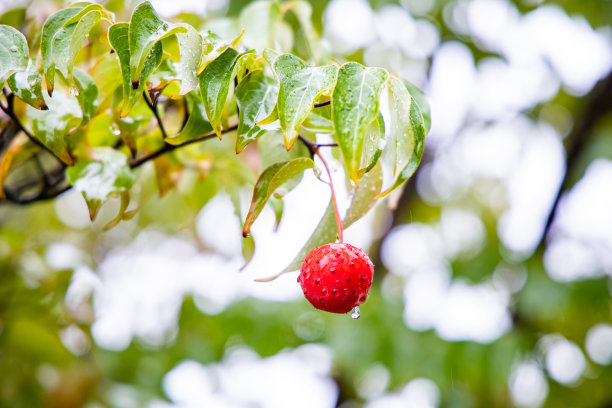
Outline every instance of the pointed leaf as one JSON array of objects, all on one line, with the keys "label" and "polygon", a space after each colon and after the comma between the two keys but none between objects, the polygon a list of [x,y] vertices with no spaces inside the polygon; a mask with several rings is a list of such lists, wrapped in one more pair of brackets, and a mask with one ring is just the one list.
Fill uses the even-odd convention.
[{"label": "pointed leaf", "polygon": [[206,67],[199,76],[200,90],[206,113],[209,121],[221,139],[221,126],[220,126],[222,115],[233,79],[242,68],[252,62],[255,57],[255,52],[251,50],[241,54],[233,48],[227,48],[222,54],[209,64]]},{"label": "pointed leaf", "polygon": [[425,133],[423,117],[418,106],[401,80],[394,77],[389,79],[389,102],[391,117],[391,130],[389,144],[394,167],[394,172],[396,179],[391,188],[379,195],[380,198],[386,195],[410,178],[420,163],[424,148],[424,143]]},{"label": "pointed leaf", "polygon": [[350,178],[354,183],[358,183],[360,166],[367,126],[375,119],[378,113],[379,95],[388,77],[388,73],[383,68],[367,68],[360,64],[354,62],[350,62],[341,66],[338,72],[338,79],[332,95],[332,115],[338,141]]},{"label": "pointed leaf", "polygon": [[212,127],[204,116],[204,107],[201,101],[197,98],[192,98],[190,114],[186,124],[180,132],[176,135],[165,139],[166,142],[173,145],[180,145],[184,143],[195,139],[201,136],[209,133],[213,131]]},{"label": "pointed leaf", "polygon": [[114,50],[119,62],[122,77],[123,87],[123,105],[121,109],[120,116],[125,117],[130,111],[136,102],[141,96],[143,90],[147,79],[162,61],[163,53],[161,43],[156,43],[146,59],[138,84],[137,89],[133,89],[130,73],[129,23],[117,23],[110,27],[108,34],[109,43]]},{"label": "pointed leaf", "polygon": [[431,115],[430,108],[429,104],[422,91],[413,84],[409,82],[404,80],[403,82],[412,97],[417,104],[423,116],[425,133],[429,133],[431,125]]},{"label": "pointed leaf", "polygon": [[63,75],[70,85],[72,84],[72,74],[74,63],[76,56],[83,46],[93,26],[99,22],[102,16],[101,10],[93,10],[82,16],[78,21],[65,25],[54,34],[51,49],[51,56],[56,69]]},{"label": "pointed leaf", "polygon": [[81,124],[82,127],[87,124],[95,114],[98,104],[97,100],[98,92],[98,88],[89,75],[79,69],[75,69],[73,73],[74,82],[78,90],[77,98],[81,107],[83,118]]},{"label": "pointed leaf", "polygon": [[62,29],[63,25],[73,17],[79,15],[79,13],[84,7],[72,7],[70,8],[60,10],[49,17],[45,22],[42,29],[41,44],[41,54],[48,95],[51,95],[53,91],[55,71],[55,60],[52,54],[53,41],[54,37],[59,30]]},{"label": "pointed leaf", "polygon": [[376,198],[382,188],[383,177],[381,164],[378,161],[369,172],[361,179],[358,187],[356,187],[352,197],[350,206],[343,221],[343,227],[347,228],[366,214],[373,207],[376,202]]},{"label": "pointed leaf", "polygon": [[0,88],[4,86],[5,81],[16,72],[25,71],[28,66],[29,58],[29,54],[27,42],[24,35],[14,28],[6,25],[0,25]]},{"label": "pointed leaf", "polygon": [[240,83],[236,91],[236,98],[239,111],[239,122],[237,134],[236,151],[238,153],[244,149],[247,145],[263,134],[266,131],[256,124],[260,120],[266,118],[273,110],[276,104],[278,93],[278,86],[276,82],[270,78],[264,76],[263,70],[257,70],[248,74]]},{"label": "pointed leaf", "polygon": [[138,88],[140,78],[146,62],[147,57],[157,43],[164,38],[179,33],[185,33],[188,31],[186,27],[172,25],[161,20],[153,8],[150,2],[146,1],[136,7],[131,17],[129,27],[129,48],[131,57],[130,62],[130,76],[134,88]]},{"label": "pointed leaf", "polygon": [[378,116],[370,123],[366,129],[366,136],[364,142],[364,148],[361,160],[361,166],[363,167],[359,172],[359,176],[360,178],[374,167],[378,161],[382,153],[386,143],[385,134],[385,129],[384,120],[382,114],[379,112]]},{"label": "pointed leaf", "polygon": [[49,110],[41,111],[36,109],[30,108],[27,115],[32,118],[32,125],[34,136],[53,152],[59,158],[68,165],[72,165],[73,161],[67,147],[66,137],[70,131],[81,123],[82,118],[82,114],[80,106],[76,98],[58,93],[48,101]]},{"label": "pointed leaf", "polygon": [[93,159],[86,159],[80,160],[73,166],[66,169],[66,174],[68,181],[72,184],[74,188],[82,193],[86,200],[90,209],[90,215],[92,220],[103,200],[113,193],[120,193],[129,190],[132,186],[135,180],[135,176],[129,166],[127,156],[110,147],[100,147],[93,150]]},{"label": "pointed leaf", "polygon": [[176,66],[177,77],[181,80],[180,95],[184,95],[194,89],[198,85],[198,81],[196,71],[200,62],[203,50],[202,38],[198,31],[186,23],[187,32],[183,33],[176,33],[180,54],[180,60]]},{"label": "pointed leaf", "polygon": [[279,80],[280,85],[277,108],[281,127],[283,131],[287,150],[291,148],[298,136],[300,126],[312,109],[317,96],[332,89],[336,81],[337,67],[333,65],[318,67],[311,67],[299,58],[289,54],[283,54],[275,59],[273,67]]},{"label": "pointed leaf", "polygon": [[299,270],[303,260],[311,250],[327,243],[335,242],[338,234],[338,230],[335,217],[333,202],[330,202],[321,220],[312,235],[302,248],[294,259],[281,273]]},{"label": "pointed leaf", "polygon": [[259,214],[274,191],[284,183],[309,168],[314,168],[314,162],[309,158],[297,158],[290,161],[277,163],[265,169],[255,185],[251,204],[243,228],[243,236],[248,236],[252,224]]},{"label": "pointed leaf", "polygon": [[125,214],[130,202],[129,190],[127,190],[122,192],[120,196],[121,198],[121,202],[118,214],[115,218],[110,221],[103,227],[103,231],[107,231],[113,228],[120,223],[120,221],[124,219]]},{"label": "pointed leaf", "polygon": [[44,100],[42,92],[42,76],[38,71],[34,63],[30,61],[26,70],[22,72],[17,72],[6,81],[12,93],[19,99],[35,108],[44,110],[48,109]]}]

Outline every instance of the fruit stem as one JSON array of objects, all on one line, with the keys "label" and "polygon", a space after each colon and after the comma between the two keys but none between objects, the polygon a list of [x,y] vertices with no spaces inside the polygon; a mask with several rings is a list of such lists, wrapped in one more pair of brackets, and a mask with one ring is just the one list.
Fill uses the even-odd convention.
[{"label": "fruit stem", "polygon": [[323,164],[328,175],[331,191],[331,196],[334,207],[335,216],[338,232],[338,241],[343,244],[343,227],[341,218],[339,213],[335,191],[333,184],[331,173],[327,164],[325,160],[322,156],[319,151],[318,146],[312,145],[308,147],[316,154]]}]

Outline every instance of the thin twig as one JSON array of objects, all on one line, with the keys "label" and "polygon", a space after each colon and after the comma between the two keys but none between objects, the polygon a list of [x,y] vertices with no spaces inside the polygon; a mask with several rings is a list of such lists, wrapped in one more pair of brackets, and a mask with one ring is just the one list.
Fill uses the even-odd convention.
[{"label": "thin twig", "polygon": [[154,103],[150,100],[146,90],[144,91],[143,92],[143,96],[145,101],[147,105],[154,115],[156,119],[163,138],[165,142],[166,137],[167,139],[167,134],[162,121],[159,115],[159,113],[157,107],[157,101],[156,99]]},{"label": "thin twig", "polygon": [[327,100],[329,101],[326,101],[314,104],[314,107],[317,108],[326,106],[331,104],[331,100]]}]

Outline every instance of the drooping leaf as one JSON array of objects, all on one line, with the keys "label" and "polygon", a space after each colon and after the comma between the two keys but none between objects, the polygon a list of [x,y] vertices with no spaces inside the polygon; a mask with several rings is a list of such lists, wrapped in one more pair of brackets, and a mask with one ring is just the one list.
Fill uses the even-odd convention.
[{"label": "drooping leaf", "polygon": [[275,39],[275,30],[276,24],[280,21],[281,13],[281,7],[278,1],[257,1],[249,4],[242,9],[239,19],[239,25],[245,29],[244,42],[248,47],[256,49],[258,53],[267,47],[273,47]]},{"label": "drooping leaf", "polygon": [[403,80],[403,82],[413,99],[417,104],[423,116],[424,124],[425,134],[429,133],[431,126],[431,112],[429,104],[422,91],[413,84],[408,81]]},{"label": "drooping leaf", "polygon": [[385,196],[411,177],[419,164],[423,153],[425,133],[423,117],[418,106],[401,80],[391,76],[389,80],[389,102],[391,121],[390,139],[388,143],[390,151],[390,156],[394,166],[394,174],[396,178],[392,186],[386,191],[380,194],[379,198]]},{"label": "drooping leaf", "polygon": [[360,184],[356,187],[352,197],[350,206],[343,221],[343,227],[347,228],[366,214],[375,204],[377,195],[381,192],[383,180],[382,167],[380,162],[376,162],[371,171],[370,171],[360,180]]},{"label": "drooping leaf", "polygon": [[294,259],[281,273],[299,270],[303,260],[311,250],[320,246],[331,242],[335,242],[338,234],[338,230],[335,217],[333,202],[331,200],[321,220],[311,236]]},{"label": "drooping leaf", "polygon": [[278,95],[278,84],[273,80],[265,76],[263,70],[257,70],[249,73],[240,83],[236,91],[236,98],[239,110],[239,122],[237,134],[236,151],[238,153],[244,149],[247,145],[263,134],[266,131],[256,124],[256,123],[269,115],[275,107]]},{"label": "drooping leaf", "polygon": [[145,67],[147,58],[152,51],[155,45],[164,38],[179,33],[187,33],[187,27],[170,24],[161,20],[150,3],[146,0],[135,8],[130,20],[129,30],[130,70],[130,76],[133,88],[139,88],[141,77]]},{"label": "drooping leaf", "polygon": [[196,73],[198,66],[200,62],[203,50],[202,38],[198,31],[191,26],[186,24],[187,33],[177,33],[176,36],[178,42],[180,53],[180,60],[176,65],[176,73],[181,82],[180,91],[180,95],[184,95],[194,89],[198,85],[198,81]]},{"label": "drooping leaf", "polygon": [[72,82],[72,75],[74,63],[76,56],[83,46],[93,26],[99,22],[102,17],[102,12],[99,10],[92,10],[73,23],[69,23],[73,18],[66,22],[63,27],[56,32],[53,38],[51,48],[51,56],[56,69],[65,77],[70,86]]},{"label": "drooping leaf", "polygon": [[55,154],[60,159],[68,165],[73,165],[73,159],[69,152],[66,137],[70,131],[81,123],[82,119],[82,112],[78,100],[74,97],[68,96],[57,92],[47,103],[49,110],[42,111],[31,108],[29,109],[28,116],[32,118],[32,127],[34,136]]},{"label": "drooping leaf", "polygon": [[361,160],[361,165],[362,169],[360,169],[359,174],[360,178],[374,167],[378,161],[382,153],[386,143],[385,134],[385,129],[384,120],[382,114],[379,112],[378,116],[370,123],[366,129],[366,135],[364,142],[363,154]]},{"label": "drooping leaf", "polygon": [[230,41],[224,39],[209,30],[205,35],[202,36],[203,44],[203,51],[199,66],[198,64],[197,75],[199,76],[209,63],[213,61],[230,47],[236,47],[246,31],[242,30],[239,35]]},{"label": "drooping leaf", "polygon": [[207,121],[205,117],[204,107],[199,98],[195,98],[191,98],[191,104],[189,117],[186,124],[180,132],[174,136],[166,138],[165,142],[174,145],[179,145],[197,138],[213,131],[211,124]]},{"label": "drooping leaf", "polygon": [[309,158],[297,158],[287,162],[281,162],[274,164],[263,171],[255,185],[251,204],[247,214],[243,229],[243,234],[245,237],[249,235],[251,225],[257,217],[274,191],[284,183],[309,168],[314,168],[314,162]]},{"label": "drooping leaf", "polygon": [[116,217],[110,221],[103,227],[103,231],[107,231],[113,228],[118,225],[125,215],[125,214],[130,202],[129,190],[126,190],[120,193],[121,201],[120,207]]},{"label": "drooping leaf", "polygon": [[280,224],[282,217],[284,209],[284,202],[282,198],[278,198],[273,196],[271,196],[268,202],[273,210],[275,215],[275,221],[274,230],[276,231],[278,228]]},{"label": "drooping leaf", "polygon": [[145,86],[146,80],[162,61],[163,51],[161,43],[157,42],[153,47],[146,60],[140,76],[138,89],[133,89],[130,73],[129,23],[117,23],[110,27],[108,34],[109,43],[113,48],[118,58],[122,77],[123,87],[123,103],[120,112],[120,116],[126,116],[140,97]]},{"label": "drooping leaf", "polygon": [[255,52],[252,50],[241,54],[233,48],[227,48],[222,54],[209,64],[206,67],[199,76],[199,80],[200,90],[206,113],[209,121],[216,133],[221,139],[221,126],[220,126],[222,115],[233,79],[242,68],[247,66],[252,62],[255,57]]},{"label": "drooping leaf", "polygon": [[317,96],[332,89],[336,81],[337,67],[333,65],[318,67],[311,67],[302,60],[290,54],[283,54],[275,59],[273,67],[280,84],[277,106],[281,129],[283,130],[287,151],[291,148],[297,139],[300,126],[313,108]]},{"label": "drooping leaf", "polygon": [[24,35],[14,28],[6,25],[0,25],[0,87],[3,87],[6,80],[12,75],[17,72],[25,71],[28,66],[29,56],[27,41]]},{"label": "drooping leaf", "polygon": [[[11,140],[8,146],[0,156],[0,198],[4,199],[6,196],[4,189],[4,182],[10,170],[14,164],[16,164],[19,155],[27,149],[29,139],[25,134],[19,133]],[[35,145],[30,143],[30,145],[35,146]]]},{"label": "drooping leaf", "polygon": [[102,57],[97,60],[94,66],[90,69],[90,74],[93,80],[96,84],[98,88],[98,95],[99,107],[102,108],[108,106],[116,89],[122,85],[121,76],[121,72],[118,60],[114,53],[105,53]]},{"label": "drooping leaf", "polygon": [[[53,92],[55,71],[55,64],[59,60],[61,64],[67,64],[66,67],[72,66],[73,58],[69,64],[68,61],[55,56],[57,51],[65,55],[70,55],[70,44],[71,34],[63,29],[70,27],[68,30],[74,32],[79,21],[87,14],[93,12],[98,12],[107,17],[111,15],[99,4],[84,2],[74,4],[68,8],[59,11],[50,16],[43,25],[41,41],[41,52],[44,74],[46,81],[47,91],[50,96]],[[55,37],[59,35],[63,38],[60,46],[61,50],[54,50]],[[81,38],[80,34],[75,39],[73,50],[76,54],[81,47],[76,44]],[[87,23],[78,30],[85,31]],[[69,78],[68,72],[64,72],[64,76]],[[88,20],[93,17],[91,15]],[[85,38],[89,31],[88,29]]]},{"label": "drooping leaf", "polygon": [[93,150],[93,158],[80,160],[73,166],[66,169],[66,174],[68,181],[72,184],[74,188],[82,193],[86,200],[90,211],[90,218],[94,218],[102,202],[110,195],[114,193],[120,193],[129,190],[132,186],[135,180],[135,176],[128,164],[128,157],[112,148],[106,147],[100,147]]},{"label": "drooping leaf", "polygon": [[8,78],[7,83],[12,93],[18,98],[35,108],[44,110],[48,109],[44,100],[42,92],[42,76],[38,71],[34,63],[30,61],[26,70],[21,72],[17,72]]},{"label": "drooping leaf", "polygon": [[76,95],[82,110],[82,119],[81,126],[86,125],[94,115],[98,106],[97,95],[98,97],[98,88],[90,76],[84,72],[78,69],[74,69],[73,76],[74,82],[78,90],[78,94]]},{"label": "drooping leaf", "polygon": [[354,62],[350,62],[341,66],[338,72],[338,79],[332,95],[332,116],[339,146],[351,179],[356,185],[358,182],[366,128],[378,115],[379,95],[388,77],[387,71],[381,68],[367,68],[360,64]]}]

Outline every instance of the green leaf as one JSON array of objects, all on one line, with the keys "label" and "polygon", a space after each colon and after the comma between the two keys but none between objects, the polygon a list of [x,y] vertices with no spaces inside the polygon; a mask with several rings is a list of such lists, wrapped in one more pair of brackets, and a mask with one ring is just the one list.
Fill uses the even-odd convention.
[{"label": "green leaf", "polygon": [[29,109],[28,116],[32,118],[32,127],[34,136],[55,154],[60,159],[68,165],[72,165],[73,159],[69,153],[66,138],[70,130],[81,124],[82,114],[80,106],[76,98],[58,93],[47,102],[49,110],[41,111],[33,108]]},{"label": "green leaf", "polygon": [[382,188],[383,176],[381,162],[377,162],[368,173],[360,180],[360,184],[355,189],[352,198],[350,206],[343,221],[343,227],[347,228],[362,217],[375,205],[377,196],[380,192]]},{"label": "green leaf", "polygon": [[380,194],[379,198],[386,195],[410,178],[420,163],[424,148],[425,129],[423,117],[417,104],[412,98],[403,82],[392,76],[389,80],[389,104],[391,116],[391,126],[390,139],[388,143],[391,158],[393,162],[396,179],[391,188]]},{"label": "green leaf", "polygon": [[200,62],[203,50],[202,38],[198,31],[194,29],[191,25],[186,24],[187,33],[177,33],[176,36],[180,52],[180,60],[176,65],[177,77],[181,80],[180,95],[184,95],[194,89],[198,86],[198,81],[196,71]]},{"label": "green leaf", "polygon": [[81,107],[82,113],[82,121],[80,126],[86,125],[94,115],[98,106],[97,95],[98,97],[98,88],[90,76],[84,72],[76,68],[73,73],[73,78],[78,91],[77,98]]},{"label": "green leaf", "polygon": [[139,80],[137,89],[133,89],[130,73],[129,23],[117,23],[110,27],[108,34],[109,43],[114,49],[118,59],[122,76],[123,88],[123,104],[120,113],[120,117],[125,117],[130,111],[136,102],[140,98],[145,85],[146,81],[151,74],[160,64],[162,60],[163,54],[161,43],[156,43],[153,47],[146,60]]},{"label": "green leaf", "polygon": [[204,116],[204,107],[200,99],[195,97],[191,99],[191,103],[190,114],[186,124],[180,132],[174,136],[166,138],[165,142],[174,145],[180,145],[213,131],[211,124],[206,119]]},{"label": "green leaf", "polygon": [[257,217],[274,191],[284,183],[309,168],[314,168],[314,162],[309,158],[297,158],[290,161],[277,163],[265,169],[259,178],[255,185],[251,204],[247,214],[243,229],[243,236],[248,236],[250,231],[250,227]]},{"label": "green leaf", "polygon": [[333,65],[318,67],[311,67],[302,60],[290,54],[283,54],[275,59],[273,67],[279,80],[280,84],[277,108],[281,127],[284,134],[286,150],[290,149],[297,139],[300,126],[312,109],[317,96],[332,89],[336,81],[337,67]]},{"label": "green leaf", "polygon": [[366,136],[364,142],[364,147],[361,162],[362,169],[360,169],[359,174],[360,179],[365,173],[370,171],[378,161],[383,151],[385,144],[385,129],[384,120],[382,114],[379,112],[378,116],[370,123],[366,129]]},{"label": "green leaf", "polygon": [[101,10],[93,10],[84,15],[77,21],[70,24],[66,23],[63,27],[56,32],[53,38],[51,49],[51,56],[56,69],[60,71],[71,87],[72,81],[72,74],[74,63],[76,56],[83,46],[93,26],[99,22],[102,16]]},{"label": "green leaf", "polygon": [[98,95],[99,107],[107,107],[111,100],[117,88],[121,88],[122,80],[119,62],[115,53],[106,53],[100,58],[99,58],[89,72],[93,80],[96,84],[98,88]]},{"label": "green leaf", "polygon": [[255,48],[259,54],[265,47],[274,47],[275,37],[275,28],[281,17],[281,7],[278,1],[257,1],[249,4],[243,8],[239,18],[239,26],[245,28],[244,42],[248,48]]},{"label": "green leaf", "polygon": [[306,1],[297,0],[284,3],[286,8],[285,19],[292,27],[294,31],[295,41],[295,47],[297,54],[305,58],[318,60],[320,52],[318,45],[318,37],[312,23],[312,5]]},{"label": "green leaf", "polygon": [[408,81],[404,80],[403,82],[413,99],[418,105],[423,116],[425,133],[429,133],[431,125],[431,113],[429,104],[422,91],[413,84]]},{"label": "green leaf", "polygon": [[381,68],[367,68],[360,64],[354,62],[350,62],[341,66],[338,72],[338,79],[332,95],[332,115],[338,142],[351,180],[356,184],[358,183],[360,166],[367,126],[378,116],[379,95],[388,77],[387,71]]},{"label": "green leaf", "polygon": [[25,71],[28,66],[29,58],[29,54],[27,42],[25,36],[14,28],[6,25],[0,25],[0,87],[3,87],[6,80],[12,75],[17,72]]},{"label": "green leaf", "polygon": [[221,140],[221,126],[220,126],[222,115],[233,79],[242,68],[249,65],[255,58],[255,52],[251,50],[241,54],[233,48],[227,48],[222,54],[209,64],[206,67],[199,76],[199,80],[200,90],[206,113],[210,123]]},{"label": "green leaf", "polygon": [[147,57],[154,47],[162,39],[177,33],[185,33],[188,31],[186,27],[167,23],[160,19],[150,3],[146,1],[136,7],[131,17],[129,27],[129,48],[131,57],[130,62],[130,76],[134,88],[138,88],[142,73],[146,64]]},{"label": "green leaf", "polygon": [[257,70],[248,74],[239,84],[236,91],[236,98],[239,111],[239,122],[237,134],[236,149],[237,153],[241,152],[247,145],[263,134],[266,131],[256,124],[256,123],[270,115],[275,107],[278,95],[278,84],[273,80],[265,76],[263,70]]},{"label": "green leaf", "polygon": [[[56,60],[54,48],[54,39],[59,32],[66,26],[74,25],[74,30],[80,19],[87,14],[93,11],[98,11],[103,12],[106,16],[108,14],[101,5],[82,2],[65,9],[60,10],[49,17],[43,25],[41,41],[41,53],[43,64],[44,75],[46,80],[47,91],[50,96],[53,92]],[[62,52],[70,53],[70,37],[63,34],[68,40],[68,44],[63,46],[68,48]],[[69,77],[66,73],[64,76]],[[63,63],[67,61],[60,61]]]},{"label": "green leaf", "polygon": [[335,242],[338,234],[338,230],[336,222],[333,201],[330,202],[321,220],[312,235],[301,249],[294,259],[281,273],[299,270],[303,260],[311,250],[320,246],[331,242]]},{"label": "green leaf", "polygon": [[42,76],[38,71],[34,63],[30,61],[26,70],[22,72],[17,72],[8,78],[7,83],[11,91],[16,97],[37,109],[47,110],[48,109],[42,93]]},{"label": "green leaf", "polygon": [[88,204],[90,211],[90,216],[93,220],[102,201],[112,194],[119,193],[129,190],[134,183],[136,177],[129,166],[127,156],[110,147],[98,147],[93,150],[93,159],[86,159],[80,160],[73,166],[66,169],[66,174],[68,181],[72,184],[74,188],[82,193]]}]

